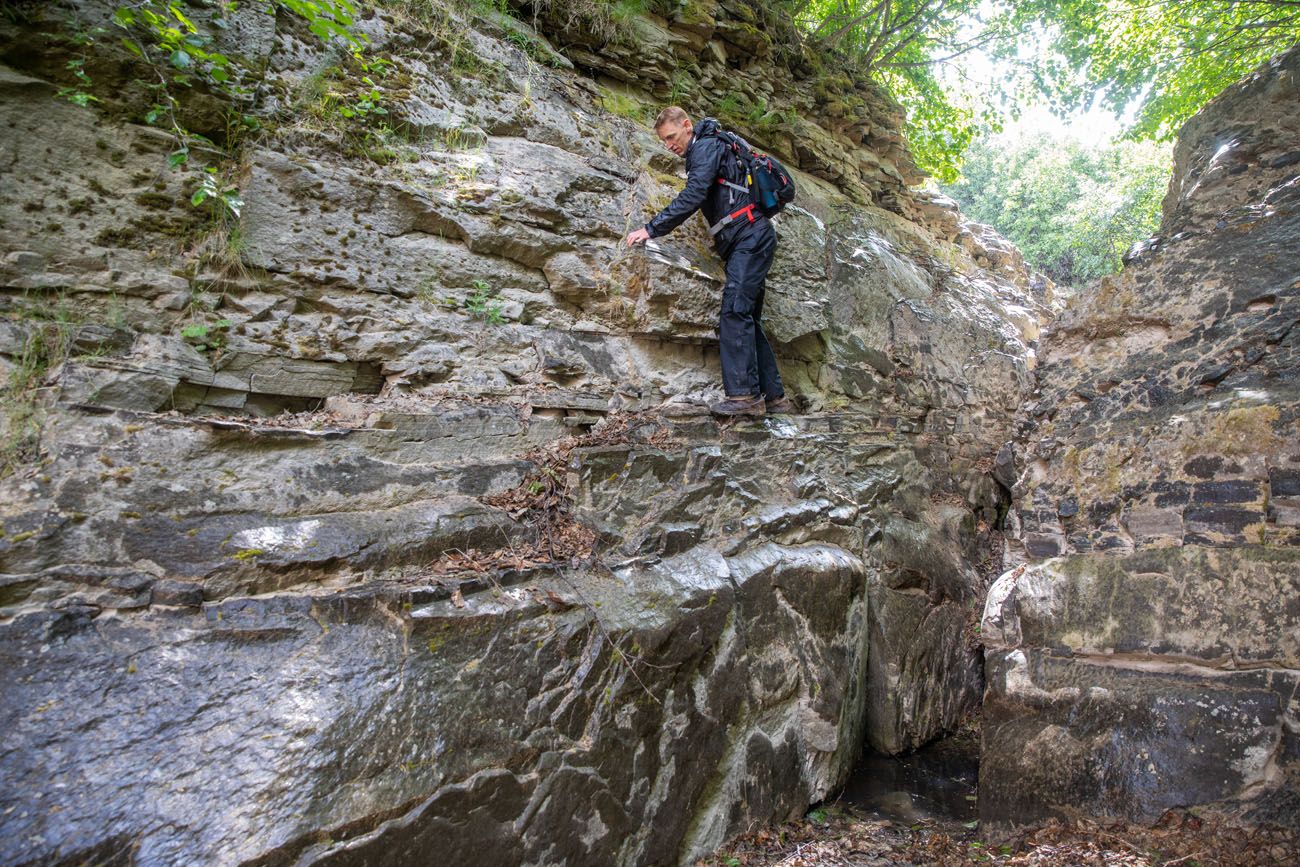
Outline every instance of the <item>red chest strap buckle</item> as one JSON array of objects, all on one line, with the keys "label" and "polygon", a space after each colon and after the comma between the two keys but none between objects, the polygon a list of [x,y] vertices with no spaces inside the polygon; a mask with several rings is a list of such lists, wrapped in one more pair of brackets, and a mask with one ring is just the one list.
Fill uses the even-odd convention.
[{"label": "red chest strap buckle", "polygon": [[747,216],[749,222],[753,223],[756,219],[753,212],[755,205],[752,203],[720,219],[717,223],[710,227],[709,232],[711,237],[715,236],[724,228],[733,222],[743,214]]}]

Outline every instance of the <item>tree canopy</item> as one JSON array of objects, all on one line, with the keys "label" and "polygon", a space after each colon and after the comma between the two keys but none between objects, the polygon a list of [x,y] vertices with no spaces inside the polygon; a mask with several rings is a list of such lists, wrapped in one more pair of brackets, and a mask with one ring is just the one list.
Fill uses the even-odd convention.
[{"label": "tree canopy", "polygon": [[961,156],[980,126],[995,122],[987,110],[981,115],[976,102],[946,91],[937,74],[939,65],[994,40],[1006,21],[994,21],[974,32],[970,26],[981,0],[790,0],[796,20],[802,25],[813,48],[845,55],[849,60],[872,71],[907,110],[909,142],[921,167],[945,181],[955,178]]},{"label": "tree canopy", "polygon": [[961,180],[943,189],[957,200],[968,217],[994,226],[1023,252],[1028,263],[1061,284],[1078,285],[1119,269],[1122,254],[1135,243],[1150,236],[1158,228],[1160,205],[1168,183],[1170,148],[1165,143],[1122,141],[1103,148],[1088,147],[1067,136],[1001,136],[977,140],[968,153]]},{"label": "tree canopy", "polygon": [[[813,45],[841,53],[871,70],[909,111],[909,138],[921,166],[941,180],[954,180],[962,154],[978,128],[998,129],[1000,116],[1012,112],[1011,101],[1044,100],[1063,113],[1100,103],[1120,116],[1136,111],[1129,133],[1132,138],[1167,139],[1208,100],[1270,56],[1300,42],[1300,0],[930,0],[787,0]],[[938,72],[976,49],[997,60],[1010,72],[991,88],[953,89]]]},{"label": "tree canopy", "polygon": [[1028,68],[1033,86],[1064,110],[1084,107],[1096,100],[1119,115],[1131,108],[1137,108],[1130,137],[1169,140],[1183,123],[1217,94],[1271,56],[1300,42],[1300,0],[1020,0],[1009,5],[1010,29],[1023,31],[1037,21],[1045,21],[1052,56]]}]

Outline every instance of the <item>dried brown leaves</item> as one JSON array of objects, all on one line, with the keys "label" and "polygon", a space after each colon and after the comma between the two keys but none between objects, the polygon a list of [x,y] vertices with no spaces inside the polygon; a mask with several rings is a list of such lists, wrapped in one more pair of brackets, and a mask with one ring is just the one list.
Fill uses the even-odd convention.
[{"label": "dried brown leaves", "polygon": [[920,864],[944,867],[982,863],[1028,867],[1071,867],[1084,864],[1111,867],[1169,867],[1179,864],[1201,867],[1251,867],[1300,863],[1300,838],[1292,831],[1276,828],[1244,828],[1223,819],[1198,817],[1184,811],[1168,811],[1155,826],[1075,820],[1067,823],[1052,821],[1004,845],[985,844],[973,834],[955,835],[917,826],[911,828],[837,808],[827,808],[824,822],[802,820],[742,837],[716,855],[698,862],[696,867],[873,867],[877,865]]},{"label": "dried brown leaves", "polygon": [[430,576],[437,577],[460,573],[486,573],[510,570],[525,571],[550,562],[549,553],[535,545],[515,546],[487,551],[482,551],[473,548],[446,552],[440,559],[429,566],[427,572]]},{"label": "dried brown leaves", "polygon": [[509,569],[524,570],[543,565],[562,563],[577,565],[592,558],[597,535],[591,528],[578,523],[573,517],[568,466],[575,449],[634,443],[662,448],[669,442],[670,434],[660,420],[652,415],[624,413],[609,416],[589,433],[564,438],[528,454],[526,458],[538,468],[514,489],[482,497],[483,503],[504,511],[533,530],[535,538],[529,542],[491,551],[470,550],[450,552],[430,567],[436,576],[462,572],[485,572]]}]

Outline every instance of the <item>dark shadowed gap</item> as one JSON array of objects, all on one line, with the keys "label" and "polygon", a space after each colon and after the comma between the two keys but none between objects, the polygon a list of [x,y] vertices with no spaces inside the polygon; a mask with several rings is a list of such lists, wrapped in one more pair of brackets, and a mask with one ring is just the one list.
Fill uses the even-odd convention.
[{"label": "dark shadowed gap", "polygon": [[977,732],[965,732],[942,739],[910,754],[891,756],[868,750],[855,767],[836,802],[902,823],[910,824],[921,822],[949,825],[963,824],[977,820],[977,794],[979,759],[979,738]]}]

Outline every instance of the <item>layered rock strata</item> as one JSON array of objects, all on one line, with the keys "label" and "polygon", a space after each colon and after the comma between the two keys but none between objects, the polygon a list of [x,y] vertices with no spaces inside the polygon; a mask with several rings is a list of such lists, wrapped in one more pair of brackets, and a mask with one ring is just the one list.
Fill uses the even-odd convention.
[{"label": "layered rock strata", "polygon": [[1003,828],[1051,815],[1110,815],[1150,821],[1170,807],[1216,806],[1252,821],[1298,826],[1300,808],[1300,353],[1300,50],[1278,57],[1212,102],[1181,130],[1160,236],[1130,255],[1124,273],[1080,294],[1046,339],[1040,392],[1029,405],[1015,510],[1027,563],[1001,577],[988,596],[983,634],[989,646],[980,806],[983,821]]},{"label": "layered rock strata", "polygon": [[[10,863],[403,863],[436,843],[478,863],[684,863],[748,826],[795,815],[835,787],[864,741],[895,752],[954,727],[983,689],[973,621],[986,576],[996,574],[1007,494],[994,461],[1028,385],[1039,311],[1025,276],[938,201],[913,223],[898,179],[844,191],[800,173],[800,205],[780,219],[781,249],[768,289],[770,335],[807,415],[720,426],[699,413],[716,388],[719,274],[698,224],[642,252],[619,249],[618,239],[670,197],[682,181],[648,130],[601,110],[609,95],[562,64],[544,65],[523,24],[465,16],[421,22],[398,6],[363,19],[373,53],[391,63],[383,94],[403,134],[352,127],[325,111],[347,86],[346,55],[324,50],[285,18],[242,6],[226,29],[265,70],[264,109],[279,127],[241,150],[239,222],[213,222],[187,203],[206,172],[168,170],[169,136],[125,120],[143,97],[129,61],[102,42],[85,67],[104,90],[99,111],[57,100],[67,42],[42,43],[58,18],[7,21],[2,39],[0,131],[9,168],[25,182],[0,190],[2,361],[34,382],[5,421],[22,462],[0,485],[0,647],[6,740],[0,751],[0,857]],[[111,8],[77,3],[88,27]],[[555,550],[556,532],[572,532],[580,544]]]}]

